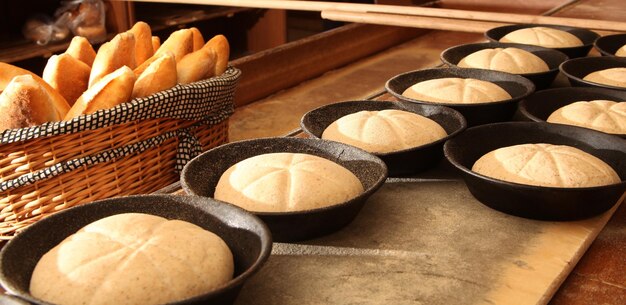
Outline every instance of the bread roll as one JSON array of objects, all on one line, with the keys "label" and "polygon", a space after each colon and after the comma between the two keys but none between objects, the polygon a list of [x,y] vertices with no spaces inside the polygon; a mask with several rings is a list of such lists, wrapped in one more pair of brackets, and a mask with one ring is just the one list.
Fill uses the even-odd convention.
[{"label": "bread roll", "polygon": [[186,84],[210,77],[214,75],[217,56],[215,52],[212,48],[202,48],[197,51],[186,55],[183,59],[179,61],[176,67],[178,78],[178,82],[182,84]]},{"label": "bread roll", "polygon": [[8,129],[21,128],[39,125],[48,122],[60,121],[67,111],[59,109],[56,104],[60,102],[55,100],[55,96],[51,94],[49,89],[44,86],[31,75],[25,75],[15,76],[0,95],[0,132]]},{"label": "bread roll", "polygon": [[176,62],[172,53],[168,52],[163,54],[148,67],[137,79],[134,86],[132,94],[132,98],[139,98],[151,95],[157,92],[174,87],[177,83]]},{"label": "bread roll", "polygon": [[205,47],[211,48],[215,50],[217,57],[217,62],[216,62],[214,75],[218,76],[224,73],[228,66],[229,57],[230,51],[229,43],[225,36],[221,35],[216,35],[210,40],[206,43]]},{"label": "bread roll", "polygon": [[592,101],[579,101],[562,107],[553,112],[548,118],[546,122],[564,124],[584,127],[597,130],[608,133],[617,134],[626,134],[626,102],[617,102],[605,100],[594,100]]},{"label": "bread roll", "polygon": [[150,26],[146,23],[141,21],[134,24],[134,25],[128,32],[132,33],[135,39],[135,61],[136,65],[139,65],[154,55],[154,52],[152,42],[152,35]]},{"label": "bread roll", "polygon": [[441,103],[455,103],[459,104],[486,103],[507,100],[513,98],[504,89],[493,83],[481,80],[468,78],[467,79],[459,78],[440,78],[420,82],[410,87],[403,92],[402,95],[410,98],[422,101]]},{"label": "bread roll", "polygon": [[33,272],[30,283],[30,291],[33,296],[50,303],[67,305],[82,304],[92,305],[117,304],[165,304],[183,300],[209,292],[224,285],[233,277],[234,269],[233,255],[225,242],[215,234],[189,222],[178,220],[170,220],[152,215],[136,213],[127,213],[110,216],[91,223],[67,238],[40,258]]},{"label": "bread roll", "polygon": [[622,180],[610,166],[598,158],[579,149],[563,145],[542,144],[523,144],[500,148],[486,154],[476,161],[471,170],[489,177],[515,183],[539,186],[568,188],[573,187],[591,187],[618,183]]},{"label": "bread roll", "polygon": [[523,74],[543,72],[548,71],[549,67],[542,59],[530,52],[517,48],[495,48],[493,49],[484,49],[473,53],[465,57],[458,63],[458,67],[467,68],[474,68],[494,70],[517,74]]},{"label": "bread roll", "polygon": [[75,117],[85,114],[90,114],[102,109],[108,109],[130,100],[136,78],[133,72],[130,68],[123,66],[112,73],[104,77],[82,94],[64,118],[64,120],[70,120]]},{"label": "bread roll", "polygon": [[341,203],[351,199],[363,192],[363,187],[360,181],[352,172],[338,164],[326,159],[308,154],[288,153],[273,153],[260,155],[246,159],[232,166],[223,173],[216,187],[214,198],[234,204],[250,211],[261,212],[283,212],[307,210],[329,206]]},{"label": "bread roll", "polygon": [[153,49],[154,53],[155,52],[158,50],[161,44],[160,42],[160,38],[157,36],[152,36],[151,40]]},{"label": "bread roll", "polygon": [[55,89],[63,96],[70,106],[74,104],[77,99],[81,96],[83,92],[87,90],[90,73],[91,69],[88,65],[68,54],[62,54],[60,55],[53,55],[49,60],[43,72],[43,79]]},{"label": "bread roll", "polygon": [[194,52],[200,49],[204,46],[205,42],[202,33],[195,27],[190,28],[191,32],[192,30],[193,44],[193,50]]},{"label": "bread roll", "polygon": [[92,67],[89,82],[89,88],[95,85],[100,79],[118,69],[121,67],[126,66],[133,70],[136,66],[135,59],[135,39],[133,34],[127,32],[118,34],[109,42],[103,44],[98,51]]},{"label": "bread roll", "polygon": [[6,63],[0,62],[0,91],[4,90],[13,79],[16,76],[25,75],[29,75],[40,85],[44,88],[47,95],[49,96],[57,111],[63,117],[67,113],[70,108],[69,104],[67,102],[60,93],[59,93],[47,83],[37,75],[27,70]]},{"label": "bread roll", "polygon": [[79,60],[91,67],[96,56],[96,52],[94,50],[92,46],[86,38],[80,36],[76,36],[72,38],[68,49],[64,52]]},{"label": "bread roll", "polygon": [[446,131],[436,122],[426,117],[410,112],[391,109],[378,111],[361,111],[344,116],[330,124],[323,132],[322,138],[352,145],[373,153],[385,153],[407,149],[431,143],[447,136]]},{"label": "bread roll", "polygon": [[574,35],[565,31],[547,27],[532,27],[530,28],[524,28],[508,33],[499,40],[501,42],[508,42],[535,45],[550,48],[563,48],[574,47],[583,45],[582,41]]},{"label": "bread roll", "polygon": [[178,62],[187,54],[193,52],[193,32],[189,29],[182,29],[172,33],[162,44],[159,48],[154,54],[157,58],[161,55],[166,52],[172,52]]},{"label": "bread roll", "polygon": [[616,51],[615,55],[619,57],[626,57],[626,45],[623,46]]},{"label": "bread roll", "polygon": [[626,68],[622,67],[617,68],[612,68],[596,71],[589,74],[582,79],[584,80],[601,84],[619,87],[626,87]]}]

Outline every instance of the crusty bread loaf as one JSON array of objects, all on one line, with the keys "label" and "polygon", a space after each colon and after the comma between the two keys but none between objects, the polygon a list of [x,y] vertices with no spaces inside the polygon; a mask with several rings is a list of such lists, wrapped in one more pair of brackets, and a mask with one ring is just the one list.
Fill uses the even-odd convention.
[{"label": "crusty bread loaf", "polygon": [[501,42],[508,42],[525,44],[536,45],[549,48],[563,48],[574,47],[583,45],[582,41],[574,35],[568,32],[554,28],[544,27],[532,27],[530,28],[524,28],[508,33],[499,40]]},{"label": "crusty bread loaf", "polygon": [[89,82],[89,88],[95,85],[100,79],[118,69],[121,67],[126,66],[133,70],[136,66],[135,59],[135,39],[132,33],[125,32],[117,35],[109,42],[103,44],[98,51],[92,67]]},{"label": "crusty bread loaf", "polygon": [[35,267],[30,282],[30,292],[35,297],[51,303],[68,305],[81,304],[95,305],[114,304],[160,304],[171,303],[207,293],[220,287],[233,278],[234,264],[233,256],[227,244],[217,235],[189,222],[178,220],[170,220],[152,215],[136,213],[127,213],[107,217],[87,225],[42,256]]},{"label": "crusty bread loaf", "polygon": [[403,92],[402,95],[410,98],[422,101],[441,103],[456,103],[460,104],[483,103],[493,102],[511,99],[511,95],[507,93],[504,89],[493,83],[481,80],[468,78],[467,79],[459,78],[440,78],[420,82],[410,87]]},{"label": "crusty bread loaf", "polygon": [[172,53],[170,52],[164,53],[147,68],[137,79],[134,86],[132,94],[132,98],[139,98],[151,95],[157,92],[174,87],[177,83],[176,62]]},{"label": "crusty bread loaf", "polygon": [[89,42],[85,37],[78,36],[74,36],[71,41],[65,53],[70,55],[76,59],[80,60],[86,64],[91,67],[96,56],[96,52],[94,50],[92,46]]},{"label": "crusty bread loaf", "polygon": [[158,36],[152,36],[151,40],[154,53],[155,52],[159,49],[159,48],[161,44],[160,39]]},{"label": "crusty bread loaf", "polygon": [[216,187],[214,198],[231,203],[251,211],[262,212],[278,212],[297,211],[314,209],[341,203],[351,199],[363,192],[363,187],[359,179],[351,172],[342,166],[327,159],[307,154],[287,153],[274,153],[260,155],[246,159],[232,166],[223,173]]},{"label": "crusty bread loaf", "polygon": [[459,67],[466,68],[476,68],[494,70],[517,74],[522,74],[544,72],[549,70],[548,66],[542,59],[530,52],[517,48],[490,48],[475,52],[463,58],[458,64]]},{"label": "crusty bread loaf", "polygon": [[230,53],[230,49],[228,41],[225,36],[221,35],[216,35],[206,43],[205,47],[213,48],[215,50],[217,57],[217,61],[215,67],[215,71],[214,75],[218,76],[222,74],[227,69],[228,65],[229,57]]},{"label": "crusty bread loaf", "polygon": [[154,55],[158,58],[162,54],[165,52],[169,52],[173,53],[177,62],[178,62],[187,54],[193,52],[193,31],[189,29],[182,29],[172,33],[161,45]]},{"label": "crusty bread loaf", "polygon": [[186,84],[210,77],[214,76],[217,56],[214,50],[211,48],[204,47],[199,50],[186,55],[183,59],[179,61],[176,67],[178,78],[178,82],[182,84]]},{"label": "crusty bread loaf", "polygon": [[623,46],[616,51],[615,55],[619,57],[626,57],[626,45]]},{"label": "crusty bread loaf", "polygon": [[98,110],[111,108],[130,100],[136,78],[133,72],[130,68],[124,66],[104,77],[82,94],[64,118],[64,120],[70,120],[75,117],[85,114],[91,114]]},{"label": "crusty bread loaf", "polygon": [[2,62],[0,62],[0,91],[5,90],[5,89],[15,76],[25,75],[29,75],[44,88],[47,95],[49,95],[51,101],[54,105],[58,113],[63,117],[67,113],[70,108],[69,104],[67,102],[59,92],[58,92],[42,79],[37,75],[27,70]]},{"label": "crusty bread loaf", "polygon": [[564,124],[584,127],[614,134],[626,134],[626,101],[621,102],[617,102],[605,100],[594,100],[592,101],[580,101],[569,104],[560,108],[555,111],[548,117],[547,122]]},{"label": "crusty bread loaf", "polygon": [[0,132],[8,129],[21,128],[39,125],[48,122],[61,121],[65,113],[56,107],[57,102],[54,99],[54,95],[50,94],[49,90],[36,80],[33,76],[27,74],[14,77],[0,95]]},{"label": "crusty bread loaf", "polygon": [[87,90],[90,73],[91,69],[88,65],[68,54],[64,53],[64,54],[51,56],[46,65],[43,72],[43,79],[55,89],[63,96],[70,106],[74,104],[77,99],[81,96],[83,92]]},{"label": "crusty bread loaf", "polygon": [[133,26],[128,32],[132,33],[135,39],[135,46],[134,50],[135,56],[135,61],[136,65],[140,65],[149,58],[153,56],[154,52],[152,42],[152,35],[150,26],[146,22],[139,21],[133,25]]},{"label": "crusty bread loaf", "polygon": [[596,83],[601,84],[619,87],[626,87],[626,68],[622,67],[612,68],[596,71],[587,75],[582,79],[584,80]]},{"label": "crusty bread loaf", "polygon": [[200,49],[204,46],[205,42],[202,33],[195,27],[190,28],[191,32],[192,30],[193,44],[193,51],[196,51]]},{"label": "crusty bread loaf", "polygon": [[607,164],[598,158],[577,148],[563,145],[542,144],[523,144],[500,148],[486,154],[477,160],[471,170],[486,176],[510,182],[530,185],[567,188],[572,187],[589,187],[613,184],[622,181],[617,173]]},{"label": "crusty bread loaf", "polygon": [[426,117],[410,112],[392,109],[377,111],[361,111],[344,116],[330,124],[323,132],[322,138],[352,145],[373,153],[385,153],[407,149],[431,143],[447,136],[446,131],[436,122]]}]

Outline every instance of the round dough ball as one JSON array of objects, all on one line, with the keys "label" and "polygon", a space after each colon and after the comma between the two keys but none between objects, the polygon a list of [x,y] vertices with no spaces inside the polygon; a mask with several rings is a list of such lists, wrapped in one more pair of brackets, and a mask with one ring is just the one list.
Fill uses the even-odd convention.
[{"label": "round dough ball", "polygon": [[617,102],[605,100],[594,100],[592,101],[579,101],[562,107],[553,112],[548,118],[546,122],[564,124],[584,127],[597,130],[608,133],[615,134],[626,134],[626,102]]},{"label": "round dough ball", "polygon": [[476,68],[494,70],[517,74],[523,74],[544,72],[549,71],[549,67],[542,59],[530,52],[517,48],[494,48],[492,49],[484,49],[473,53],[463,58],[458,64],[459,67],[466,68]]},{"label": "round dough ball", "polygon": [[329,125],[322,134],[322,139],[332,140],[352,145],[373,153],[385,153],[407,149],[431,143],[447,136],[446,131],[436,122],[426,117],[405,111],[389,109],[380,111],[362,111],[344,116]]},{"label": "round dough ball", "polygon": [[441,103],[454,103],[461,104],[484,103],[494,102],[511,99],[511,95],[498,85],[487,81],[469,78],[440,78],[420,82],[410,87],[401,94],[406,97],[422,101]]},{"label": "round dough ball", "polygon": [[622,67],[612,68],[596,71],[589,74],[582,79],[585,80],[596,83],[613,86],[620,87],[626,87],[626,68]]},{"label": "round dough ball", "polygon": [[547,27],[532,27],[530,28],[524,28],[508,33],[499,40],[501,42],[507,42],[534,45],[550,48],[563,48],[574,47],[583,45],[582,41],[574,35],[565,31]]},{"label": "round dough ball", "polygon": [[623,46],[616,51],[615,55],[619,57],[626,57],[626,45]]},{"label": "round dough ball", "polygon": [[218,236],[191,223],[178,220],[170,220],[152,215],[137,213],[125,213],[104,218],[87,225],[46,253],[39,261],[35,268],[31,279],[30,290],[33,296],[54,304],[162,304],[186,299],[209,292],[221,286],[233,277],[234,265],[232,254],[224,241]]},{"label": "round dough ball", "polygon": [[589,187],[613,184],[622,181],[617,173],[607,164],[598,158],[579,149],[563,145],[543,144],[523,144],[500,148],[486,154],[477,160],[473,166],[472,170],[483,175],[493,178],[516,183],[539,186],[568,188],[573,187]]},{"label": "round dough ball", "polygon": [[312,155],[297,153],[271,153],[252,157],[239,162],[225,171],[220,178],[216,187],[214,197],[219,200],[231,203],[250,211],[259,212],[284,212],[308,210],[329,206],[347,201],[361,194],[364,190],[360,181],[352,172],[340,165],[327,159]]}]

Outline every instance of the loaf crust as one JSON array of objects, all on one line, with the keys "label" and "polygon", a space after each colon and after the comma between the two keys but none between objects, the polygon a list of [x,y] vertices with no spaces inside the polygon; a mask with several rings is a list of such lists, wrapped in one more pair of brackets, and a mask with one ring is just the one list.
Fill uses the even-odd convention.
[{"label": "loaf crust", "polygon": [[574,47],[583,45],[582,41],[574,35],[568,32],[562,30],[546,27],[532,27],[517,30],[509,33],[499,40],[501,42],[508,42],[535,45],[550,48],[563,48]]},{"label": "loaf crust", "polygon": [[224,241],[215,234],[188,222],[177,220],[169,220],[153,215],[133,213],[110,216],[89,224],[46,253],[38,262],[33,272],[30,284],[30,291],[33,296],[52,303],[69,305],[80,304],[96,305],[113,304],[162,304],[182,300],[209,292],[227,283],[233,276],[234,266],[232,253]]},{"label": "loaf crust", "polygon": [[431,143],[447,136],[446,131],[436,122],[426,117],[410,112],[392,109],[377,111],[362,111],[344,116],[329,125],[322,134],[322,138],[352,145],[373,153],[385,153],[407,149]]},{"label": "loaf crust", "polygon": [[467,79],[459,78],[440,78],[420,82],[410,87],[403,92],[402,95],[410,98],[422,101],[441,103],[453,103],[466,104],[495,102],[503,100],[511,99],[511,95],[507,93],[504,89],[493,83],[481,80],[468,78]]},{"label": "loaf crust", "polygon": [[529,185],[567,188],[600,186],[618,183],[622,180],[610,166],[598,158],[579,149],[570,146],[539,143],[541,144],[524,144],[500,148],[486,154],[477,160],[471,170],[486,176],[501,180]]},{"label": "loaf crust", "polygon": [[546,122],[564,124],[584,127],[614,134],[626,134],[626,102],[617,102],[605,100],[594,100],[592,101],[578,101],[562,107],[553,112],[548,118]]},{"label": "loaf crust", "polygon": [[283,212],[309,210],[338,204],[354,198],[363,192],[363,187],[359,179],[351,172],[342,166],[327,159],[307,154],[281,153],[274,153],[261,155],[246,159],[232,166],[223,173],[216,186],[214,198],[220,200],[234,204],[250,211],[261,212]]}]

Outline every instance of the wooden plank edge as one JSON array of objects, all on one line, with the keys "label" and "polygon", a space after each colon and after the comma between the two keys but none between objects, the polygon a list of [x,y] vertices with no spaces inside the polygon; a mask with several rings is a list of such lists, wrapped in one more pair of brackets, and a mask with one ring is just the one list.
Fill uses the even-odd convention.
[{"label": "wooden plank edge", "polygon": [[429,31],[418,29],[359,24],[350,24],[277,47],[232,61],[232,65],[242,70],[242,74],[235,96],[235,106],[239,107],[268,96],[281,90],[292,87],[302,82],[323,74],[329,71],[346,65],[422,35]]}]

